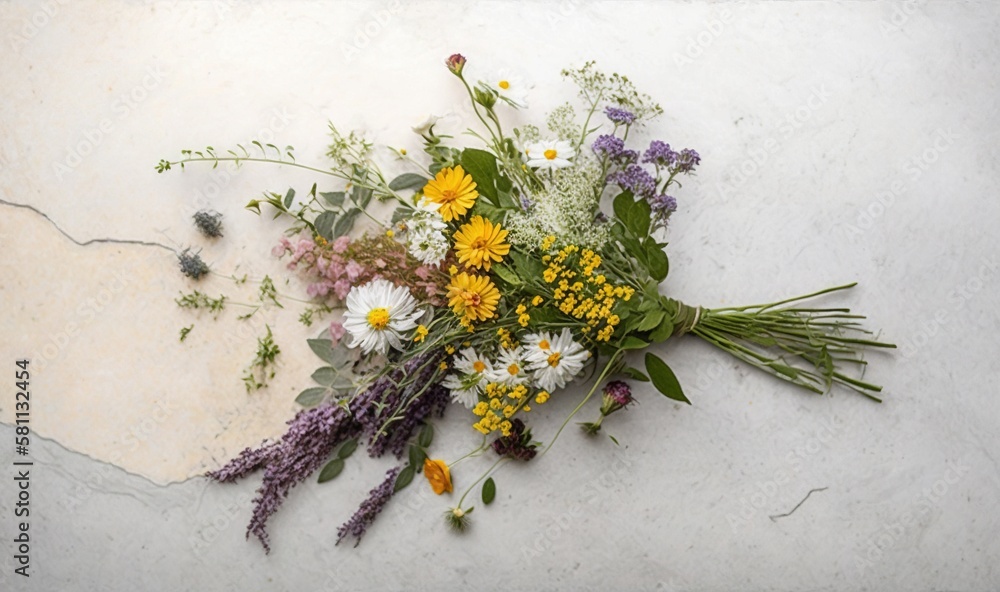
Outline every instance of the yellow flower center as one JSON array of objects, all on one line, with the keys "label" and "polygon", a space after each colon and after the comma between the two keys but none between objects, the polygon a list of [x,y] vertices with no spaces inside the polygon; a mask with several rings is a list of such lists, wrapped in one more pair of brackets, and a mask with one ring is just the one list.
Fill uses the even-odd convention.
[{"label": "yellow flower center", "polygon": [[488,239],[483,237],[476,237],[470,245],[473,250],[480,250],[484,248],[488,243]]},{"label": "yellow flower center", "polygon": [[478,373],[482,373],[486,368],[485,364],[482,361],[476,360],[473,365],[473,369]]},{"label": "yellow flower center", "polygon": [[457,196],[457,191],[450,189],[446,189],[441,192],[443,201],[448,202],[455,200]]},{"label": "yellow flower center", "polygon": [[390,318],[388,310],[382,307],[372,309],[368,314],[367,319],[368,323],[373,329],[381,331],[385,329],[389,322]]},{"label": "yellow flower center", "polygon": [[543,152],[545,158],[549,160],[554,160],[557,156],[557,151],[553,149],[548,149]]},{"label": "yellow flower center", "polygon": [[550,367],[554,367],[558,366],[561,356],[560,352],[556,352],[549,355],[547,359],[547,362]]},{"label": "yellow flower center", "polygon": [[502,80],[498,82],[498,86],[502,89],[506,90],[509,89],[510,85],[509,81],[505,80]]},{"label": "yellow flower center", "polygon": [[538,347],[543,350],[547,350],[550,348],[550,344],[548,340],[543,340],[539,341]]},{"label": "yellow flower center", "polygon": [[508,366],[507,370],[510,375],[515,376],[519,373],[520,369],[518,365],[516,364],[512,364]]},{"label": "yellow flower center", "polygon": [[473,307],[478,306],[481,302],[481,295],[478,293],[466,290],[461,294],[466,306]]}]

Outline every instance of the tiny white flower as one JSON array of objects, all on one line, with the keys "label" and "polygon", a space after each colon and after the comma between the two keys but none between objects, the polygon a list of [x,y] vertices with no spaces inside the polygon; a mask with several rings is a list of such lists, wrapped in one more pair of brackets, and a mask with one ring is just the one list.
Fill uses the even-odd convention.
[{"label": "tiny white flower", "polygon": [[520,346],[513,349],[505,349],[500,352],[496,361],[493,365],[493,372],[489,375],[490,381],[510,386],[514,386],[526,383],[530,380],[530,376],[527,371],[524,356],[524,349]]},{"label": "tiny white flower", "polygon": [[453,400],[462,404],[468,408],[474,407],[478,402],[480,393],[485,387],[489,380],[488,376],[493,372],[491,363],[486,359],[478,355],[473,348],[465,348],[458,353],[453,360],[453,368],[459,372],[450,374],[440,383],[451,390]]},{"label": "tiny white flower", "polygon": [[425,265],[437,265],[446,257],[450,247],[447,237],[439,230],[429,226],[413,226],[408,233],[408,252]]},{"label": "tiny white flower", "polygon": [[417,134],[422,135],[427,134],[430,130],[441,118],[432,114],[427,114],[420,119],[417,124],[411,127],[412,131]]},{"label": "tiny white flower", "polygon": [[527,99],[528,89],[521,77],[505,69],[501,69],[490,78],[481,83],[495,92],[502,98],[508,101],[515,106],[521,108],[527,108]]},{"label": "tiny white flower", "polygon": [[573,165],[570,161],[575,155],[575,151],[567,141],[561,140],[544,140],[537,142],[533,142],[526,145],[524,151],[527,158],[527,166],[542,169],[554,169],[563,168]]},{"label": "tiny white flower", "polygon": [[344,315],[343,327],[351,334],[351,342],[347,345],[352,348],[360,346],[365,355],[373,351],[384,354],[390,346],[396,349],[402,349],[401,334],[417,327],[417,320],[423,315],[423,310],[416,310],[417,302],[406,287],[398,287],[384,279],[376,279],[364,285],[353,287],[347,295],[347,310]]},{"label": "tiny white flower", "polygon": [[561,333],[555,336],[547,331],[526,336],[524,340],[526,355],[527,369],[533,373],[533,378],[538,387],[550,392],[563,387],[580,372],[591,355],[582,345],[574,340],[569,328],[563,328]]}]

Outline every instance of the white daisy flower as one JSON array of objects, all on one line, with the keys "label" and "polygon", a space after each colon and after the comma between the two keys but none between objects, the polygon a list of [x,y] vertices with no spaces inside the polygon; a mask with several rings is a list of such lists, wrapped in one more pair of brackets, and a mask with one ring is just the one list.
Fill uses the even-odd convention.
[{"label": "white daisy flower", "polygon": [[537,142],[533,142],[526,145],[524,151],[527,158],[527,166],[542,169],[555,169],[564,168],[572,165],[569,159],[575,157],[575,151],[568,141],[560,140],[544,140]]},{"label": "white daisy flower", "polygon": [[437,265],[445,258],[450,247],[447,237],[442,232],[431,227],[422,227],[418,228],[411,228],[408,235],[408,252],[425,265]]},{"label": "white daisy flower", "polygon": [[422,135],[427,134],[430,130],[441,118],[432,114],[427,114],[420,118],[417,124],[411,127],[412,131],[417,134]]},{"label": "white daisy flower", "polygon": [[492,77],[481,83],[495,92],[503,99],[517,107],[522,108],[528,107],[526,101],[528,90],[521,77],[505,69],[501,69]]},{"label": "white daisy flower", "polygon": [[503,350],[500,352],[496,361],[493,365],[493,371],[489,376],[490,381],[503,384],[507,386],[514,386],[526,383],[530,380],[530,376],[527,371],[524,356],[524,349],[520,346],[513,349]]},{"label": "white daisy flower", "polygon": [[401,334],[417,327],[417,321],[423,314],[423,310],[416,310],[417,302],[406,288],[396,286],[384,279],[376,279],[364,285],[353,287],[347,295],[347,310],[344,315],[343,325],[350,334],[352,339],[348,346],[352,348],[360,346],[365,354],[375,351],[383,355],[390,346],[396,349],[402,349]]},{"label": "white daisy flower", "polygon": [[526,354],[527,370],[533,372],[533,378],[538,387],[550,392],[563,387],[580,372],[591,355],[582,345],[574,340],[569,328],[563,328],[561,333],[555,336],[548,332],[527,335],[524,340]]},{"label": "white daisy flower", "polygon": [[489,377],[493,372],[492,364],[486,359],[478,355],[473,348],[464,348],[453,358],[453,368],[459,372],[450,374],[440,383],[451,390],[452,399],[470,408],[474,407],[478,402],[480,393],[489,381]]}]

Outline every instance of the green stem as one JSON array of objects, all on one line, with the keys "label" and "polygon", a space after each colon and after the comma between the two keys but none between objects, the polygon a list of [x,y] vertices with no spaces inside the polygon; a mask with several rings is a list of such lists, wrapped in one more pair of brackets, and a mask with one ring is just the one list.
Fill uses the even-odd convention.
[{"label": "green stem", "polygon": [[472,490],[475,486],[486,478],[502,463],[508,459],[505,457],[501,457],[483,474],[467,488],[459,500],[457,507],[461,509],[465,498]]},{"label": "green stem", "polygon": [[607,376],[617,357],[622,354],[623,350],[619,349],[612,356],[588,393],[561,425],[550,442],[542,452],[541,455],[544,455],[554,444],[565,427],[571,420],[583,407],[595,393],[602,382]]}]

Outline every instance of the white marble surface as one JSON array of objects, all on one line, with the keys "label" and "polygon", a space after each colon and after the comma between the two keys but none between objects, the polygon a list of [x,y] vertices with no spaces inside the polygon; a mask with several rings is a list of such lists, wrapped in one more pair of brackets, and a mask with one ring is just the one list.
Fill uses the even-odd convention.
[{"label": "white marble surface", "polygon": [[[364,129],[378,142],[418,149],[408,125],[423,113],[459,110],[463,97],[440,61],[455,50],[468,55],[471,67],[514,67],[535,84],[526,118],[536,121],[573,91],[556,76],[560,68],[591,58],[627,75],[664,105],[667,114],[644,134],[700,150],[704,166],[682,191],[671,243],[670,292],[708,306],[762,301],[857,279],[861,286],[845,299],[902,348],[893,355],[873,355],[869,378],[887,386],[881,407],[839,391],[821,399],[793,392],[689,338],[663,348],[695,405],[682,408],[644,391],[641,411],[615,416],[608,426],[623,446],[597,445],[572,432],[540,462],[500,474],[498,499],[462,538],[446,532],[438,514],[445,506],[420,484],[392,502],[359,549],[333,547],[335,531],[389,465],[387,460],[350,464],[335,484],[299,486],[273,523],[274,554],[242,539],[255,481],[223,487],[195,477],[245,446],[279,433],[313,364],[293,312],[271,312],[248,333],[234,320],[200,318],[186,343],[177,344],[177,331],[193,321],[171,301],[187,285],[167,251],[136,244],[75,245],[32,210],[0,205],[2,364],[24,355],[34,357],[35,499],[33,577],[12,576],[10,542],[3,544],[3,590],[651,589],[676,590],[989,590],[999,589],[1000,405],[996,399],[1000,204],[996,201],[1000,9],[992,2],[439,2],[0,2],[0,199],[36,207],[79,242],[107,238],[199,245],[217,269],[281,274],[268,252],[281,227],[241,210],[261,190],[308,189],[312,176],[280,169],[246,168],[236,173],[196,167],[157,176],[152,165],[184,148],[230,146],[257,137],[295,146],[300,161],[322,162],[327,120]],[[270,389],[247,396],[238,380],[264,320],[276,328],[285,361]],[[192,211],[206,204],[226,214],[226,239],[206,245],[188,224]],[[472,442],[464,415],[453,413],[443,424],[436,450],[446,459]],[[0,479],[0,539],[11,539],[12,481]],[[570,397],[546,406],[550,426],[574,405]],[[0,418],[10,423],[12,392],[4,389]],[[10,457],[13,429],[0,429],[4,459]],[[776,520],[817,489],[793,514]]]}]

